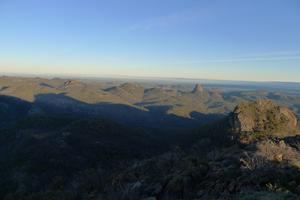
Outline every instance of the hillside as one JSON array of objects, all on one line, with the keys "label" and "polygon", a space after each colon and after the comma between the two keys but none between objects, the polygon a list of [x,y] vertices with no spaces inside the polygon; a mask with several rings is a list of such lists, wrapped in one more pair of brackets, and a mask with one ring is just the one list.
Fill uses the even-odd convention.
[{"label": "hillside", "polygon": [[[92,191],[90,187],[98,187],[100,192],[111,174],[122,169],[135,161],[154,155],[166,150],[166,147],[161,147],[156,139],[145,133],[128,128],[111,121],[94,118],[81,118],[65,115],[31,115],[33,116],[23,118],[17,121],[13,124],[4,128],[0,128],[1,133],[0,138],[0,198],[3,199],[64,199],[68,197],[59,197],[58,190],[65,190],[64,194],[73,200],[72,196],[79,195],[83,198]],[[77,194],[75,191],[82,192]],[[56,191],[51,194],[51,191]]]},{"label": "hillside", "polygon": [[259,91],[249,92],[226,92],[214,89],[208,90],[202,85],[198,84],[189,92],[174,88],[170,89],[166,86],[162,85],[154,87],[150,86],[145,88],[138,83],[125,83],[111,87],[107,82],[97,82],[61,79],[57,78],[52,79],[38,78],[1,77],[0,78],[0,95],[13,96],[27,101],[34,102],[37,95],[44,94],[64,94],[67,96],[86,103],[113,103],[134,106],[144,109],[151,106],[169,106],[167,112],[182,117],[191,117],[191,112],[197,112],[209,114],[214,113],[229,113],[239,103],[246,100],[252,101],[258,99],[269,99],[292,108],[298,113],[298,108],[300,96],[285,94],[278,92]]},{"label": "hillside", "polygon": [[0,83],[0,199],[8,200],[63,199],[82,199],[135,200],[146,199],[157,200],[180,199],[296,199],[300,195],[299,184],[300,133],[297,121],[299,114],[300,97],[294,94],[265,91],[224,91],[217,88],[207,88],[199,83],[191,88],[182,90],[183,86],[158,84],[101,82],[81,80],[5,77],[1,77]]},{"label": "hillside", "polygon": [[[243,103],[237,106],[233,113],[223,120],[206,128],[202,128],[199,132],[199,138],[197,142],[189,148],[185,150],[177,148],[160,156],[141,161],[114,177],[112,186],[116,194],[110,196],[111,198],[124,199],[229,199],[299,199],[300,192],[299,188],[300,168],[300,155],[299,146],[300,136],[296,134],[290,136],[290,125],[295,128],[294,121],[295,117],[290,110],[279,106],[270,101],[264,100],[254,102]],[[274,124],[274,119],[265,118],[265,114],[270,112],[277,116],[285,115],[292,121],[284,120],[280,125],[281,131],[287,130],[287,134],[278,139],[276,131],[272,130],[268,133],[268,137],[252,138],[252,140],[245,143],[238,138],[230,136],[242,135],[252,119],[261,118],[265,119],[262,123],[263,127],[268,127],[268,124]],[[250,109],[255,115],[246,115],[248,120],[241,119]],[[252,134],[261,133],[261,129],[250,129]]]}]

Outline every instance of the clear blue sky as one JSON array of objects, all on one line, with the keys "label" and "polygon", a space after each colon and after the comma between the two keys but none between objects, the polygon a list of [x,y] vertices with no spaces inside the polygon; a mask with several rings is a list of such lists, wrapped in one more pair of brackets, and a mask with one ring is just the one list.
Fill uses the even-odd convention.
[{"label": "clear blue sky", "polygon": [[285,81],[300,81],[300,0],[295,0],[0,0],[0,72],[26,73],[69,74],[91,75],[96,76],[119,75],[172,77],[242,80]]}]

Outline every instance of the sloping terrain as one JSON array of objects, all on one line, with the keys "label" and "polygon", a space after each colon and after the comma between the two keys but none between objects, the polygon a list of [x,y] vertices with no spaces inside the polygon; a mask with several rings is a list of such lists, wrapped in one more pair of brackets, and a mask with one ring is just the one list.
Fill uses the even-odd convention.
[{"label": "sloping terrain", "polygon": [[119,97],[125,101],[133,104],[136,103],[143,101],[144,92],[144,88],[140,86],[137,84],[129,83],[125,83],[120,86],[109,88],[106,91],[114,95]]},{"label": "sloping terrain", "polygon": [[299,181],[300,133],[295,114],[299,113],[299,95],[267,91],[243,91],[229,92],[206,88],[199,84],[190,90],[180,90],[177,86],[167,87],[160,85],[142,86],[138,83],[109,84],[80,80],[2,77],[0,83],[0,199],[8,200],[63,199],[103,199],[114,200],[125,199],[132,200],[149,199],[153,200],[188,199],[297,199],[300,194]]},{"label": "sloping terrain", "polygon": [[193,119],[197,119],[193,113],[210,114],[226,114],[233,110],[236,105],[244,101],[251,101],[259,99],[269,99],[293,109],[293,111],[299,114],[300,97],[296,95],[290,95],[277,92],[260,91],[238,92],[223,92],[216,89],[207,90],[203,86],[198,84],[189,92],[174,88],[170,89],[162,85],[154,87],[146,88],[137,83],[126,83],[110,87],[106,86],[110,84],[87,81],[70,80],[54,78],[55,79],[34,78],[0,77],[0,95],[4,95],[16,97],[27,101],[34,102],[39,94],[63,94],[78,101],[91,104],[108,103],[125,105],[137,108],[143,110],[150,110],[154,107],[165,107],[165,113],[175,115],[181,117]]},{"label": "sloping terrain", "polygon": [[[254,139],[245,145],[241,143],[233,137],[237,134],[244,134],[242,129],[235,130],[236,123],[239,123],[241,127],[247,126],[248,121],[241,121],[238,117],[233,119],[231,114],[227,119],[199,131],[199,141],[187,150],[175,149],[163,155],[142,161],[136,164],[114,177],[112,184],[113,192],[109,197],[112,199],[183,199],[299,199],[300,191],[300,162],[299,135],[276,137],[276,132],[270,132],[267,137]],[[270,105],[263,108],[268,110],[276,107],[275,114],[280,116],[282,108],[291,115],[292,112],[269,101],[258,101],[253,103],[241,104],[235,110],[242,115],[251,107],[265,104]],[[284,121],[287,133],[289,130],[289,121]],[[273,121],[265,120],[264,124],[273,123]],[[255,134],[256,130],[251,131]],[[234,123],[230,122],[234,119]]]},{"label": "sloping terrain", "polygon": [[[128,128],[111,121],[94,118],[81,118],[65,115],[32,115],[32,116],[21,118],[9,126],[0,128],[1,135],[0,136],[0,199],[63,199],[68,198],[72,199],[76,196],[84,199],[88,197],[89,193],[96,190],[100,193],[109,177],[113,173],[122,169],[135,161],[154,155],[165,150],[166,146],[160,146],[156,139],[153,138],[145,133]],[[63,191],[63,197],[59,197],[59,190]]]}]

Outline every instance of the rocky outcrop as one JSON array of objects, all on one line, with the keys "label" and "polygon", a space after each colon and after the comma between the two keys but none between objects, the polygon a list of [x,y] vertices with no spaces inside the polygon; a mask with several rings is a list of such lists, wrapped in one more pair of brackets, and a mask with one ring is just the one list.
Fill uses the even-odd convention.
[{"label": "rocky outcrop", "polygon": [[196,85],[193,90],[192,93],[201,93],[205,91],[203,86],[199,84],[196,84]]},{"label": "rocky outcrop", "polygon": [[204,102],[209,101],[210,97],[210,95],[208,91],[201,85],[200,84],[196,84],[196,85],[193,90],[191,94],[191,96],[193,99],[198,101],[199,102]]},{"label": "rocky outcrop", "polygon": [[238,136],[249,136],[253,137],[260,136],[286,136],[290,135],[294,132],[297,127],[297,119],[293,112],[286,107],[282,107],[273,102],[269,100],[258,100],[254,102],[242,103],[237,106],[229,118],[231,127],[234,133],[238,134]]},{"label": "rocky outcrop", "polygon": [[63,87],[68,87],[74,85],[79,84],[82,82],[75,80],[67,80],[69,81],[65,81],[63,85],[65,86]]}]

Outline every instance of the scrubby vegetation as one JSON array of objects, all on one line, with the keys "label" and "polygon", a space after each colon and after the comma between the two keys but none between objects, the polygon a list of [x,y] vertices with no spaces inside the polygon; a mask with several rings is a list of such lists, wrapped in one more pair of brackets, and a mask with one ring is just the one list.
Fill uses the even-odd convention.
[{"label": "scrubby vegetation", "polygon": [[[89,199],[126,200],[213,199],[299,199],[300,191],[300,141],[297,129],[297,120],[292,110],[270,101],[263,100],[248,102],[244,100],[256,100],[258,96],[270,95],[270,93],[228,92],[219,92],[215,90],[207,90],[199,84],[192,91],[180,91],[175,89],[153,88],[144,88],[137,84],[110,85],[110,87],[101,86],[97,83],[85,83],[78,81],[35,79],[29,81],[34,87],[27,92],[23,92],[27,79],[22,79],[15,84],[9,84],[9,78],[5,78],[4,85],[10,86],[0,92],[6,96],[0,96],[0,199],[9,200],[18,200]],[[287,97],[285,101],[295,102],[298,97]],[[274,97],[279,101],[282,97],[277,93]],[[235,110],[234,105],[243,101]],[[233,113],[227,114],[232,107]],[[111,99],[111,102],[102,102]]]}]

